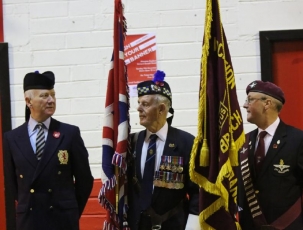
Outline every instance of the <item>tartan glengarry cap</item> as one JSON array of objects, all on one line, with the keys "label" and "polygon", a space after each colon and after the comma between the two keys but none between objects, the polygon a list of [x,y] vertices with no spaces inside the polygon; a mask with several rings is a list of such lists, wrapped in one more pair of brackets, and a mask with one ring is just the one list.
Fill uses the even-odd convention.
[{"label": "tartan glengarry cap", "polygon": [[250,92],[259,92],[270,96],[275,98],[280,101],[284,104],[285,102],[285,97],[283,92],[281,88],[274,84],[270,82],[264,82],[259,80],[255,80],[257,81],[254,81],[247,86],[246,91],[247,95]]},{"label": "tartan glengarry cap", "polygon": [[53,72],[49,71],[43,72],[45,73],[39,73],[38,71],[34,71],[36,72],[33,72],[26,74],[24,78],[23,85],[24,92],[31,89],[53,89],[55,84],[55,77]]},{"label": "tartan glengarry cap", "polygon": [[159,94],[164,96],[168,98],[171,102],[172,104],[172,96],[171,92],[170,87],[167,82],[164,81],[165,74],[163,71],[157,70],[158,71],[154,74],[154,78],[155,79],[142,82],[140,82],[137,86],[138,97],[142,96],[147,95]]}]

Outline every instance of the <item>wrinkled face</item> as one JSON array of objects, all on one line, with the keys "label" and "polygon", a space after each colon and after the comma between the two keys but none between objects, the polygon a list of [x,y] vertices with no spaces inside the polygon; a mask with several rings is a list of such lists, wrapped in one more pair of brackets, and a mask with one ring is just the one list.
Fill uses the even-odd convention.
[{"label": "wrinkled face", "polygon": [[38,90],[33,90],[33,92],[31,98],[26,97],[26,102],[29,107],[31,111],[31,115],[36,121],[40,122],[45,121],[45,120],[53,115],[56,109],[56,102],[55,93],[54,89],[49,90],[45,89],[36,89]]},{"label": "wrinkled face", "polygon": [[157,127],[157,125],[159,121],[159,113],[160,109],[158,104],[157,99],[155,95],[145,95],[138,98],[138,105],[137,110],[139,113],[140,124],[145,127],[149,130],[153,130],[154,127]]},{"label": "wrinkled face", "polygon": [[265,105],[266,97],[264,94],[256,92],[250,92],[247,96],[247,98],[243,106],[246,109],[247,113],[247,121],[254,124],[257,124],[262,120],[263,116],[262,116],[265,111]]}]

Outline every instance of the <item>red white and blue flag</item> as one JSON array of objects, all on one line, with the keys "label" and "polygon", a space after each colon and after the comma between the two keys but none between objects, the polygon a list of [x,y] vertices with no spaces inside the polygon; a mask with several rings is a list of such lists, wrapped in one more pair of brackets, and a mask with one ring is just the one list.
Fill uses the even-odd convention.
[{"label": "red white and blue flag", "polygon": [[103,184],[98,197],[101,204],[107,211],[107,220],[105,221],[103,229],[117,230],[118,229],[128,229],[126,220],[125,220],[127,208],[126,199],[126,168],[127,170],[126,160],[128,149],[128,141],[130,129],[129,120],[129,99],[127,79],[127,72],[124,60],[124,44],[126,29],[126,23],[123,14],[123,8],[121,0],[115,0],[114,23],[114,42],[113,53],[111,61],[111,66],[108,77],[108,81],[104,116],[102,154],[102,168],[101,179]]}]

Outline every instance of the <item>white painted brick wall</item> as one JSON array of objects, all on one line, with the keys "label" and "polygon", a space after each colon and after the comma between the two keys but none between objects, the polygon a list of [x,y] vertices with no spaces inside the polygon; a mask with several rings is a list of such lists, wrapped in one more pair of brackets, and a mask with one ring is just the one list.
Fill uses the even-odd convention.
[{"label": "white painted brick wall", "polygon": [[[100,177],[103,114],[107,84],[107,78],[112,50],[113,22],[113,12],[114,0],[3,0],[4,8],[4,30],[5,42],[9,42],[9,54],[12,118],[13,129],[24,122],[24,106],[22,86],[23,77],[26,73],[37,70],[41,71],[52,70],[56,75],[57,110],[54,118],[79,126],[90,155],[90,163],[95,178]],[[166,79],[172,89],[175,114],[173,125],[196,135],[197,115],[201,49],[204,29],[205,5],[205,0],[123,0],[128,26],[128,34],[139,34],[151,32],[156,33],[158,68],[164,70],[167,75]],[[222,20],[228,42],[233,64],[239,102],[242,106],[246,97],[245,90],[247,84],[256,79],[261,79],[260,71],[259,30],[279,30],[302,29],[303,13],[303,0],[284,1],[280,0],[224,0],[220,2]],[[136,108],[138,98],[131,98],[130,120],[133,132],[143,129],[139,124]],[[253,130],[254,126],[246,122],[246,112],[242,109],[245,131]]]}]

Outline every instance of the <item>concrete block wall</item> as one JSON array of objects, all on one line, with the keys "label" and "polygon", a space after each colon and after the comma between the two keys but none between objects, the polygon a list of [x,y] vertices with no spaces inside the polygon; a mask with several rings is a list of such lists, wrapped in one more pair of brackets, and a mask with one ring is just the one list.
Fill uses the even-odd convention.
[{"label": "concrete block wall", "polygon": [[[54,118],[79,126],[90,155],[90,163],[95,178],[100,178],[100,174],[103,116],[109,64],[112,52],[113,18],[114,0],[3,0],[4,20],[4,41],[9,43],[9,55],[12,115],[13,129],[24,122],[24,105],[22,86],[23,77],[26,73],[37,70],[41,71],[52,70],[56,76],[57,109]],[[123,0],[128,27],[128,34],[155,33],[157,42],[157,59],[158,69],[164,70],[167,75],[166,80],[171,85],[173,96],[173,106],[175,110],[173,125],[196,135],[199,81],[200,81],[200,63],[206,4],[205,0]],[[303,15],[303,0],[222,0],[220,3],[222,20],[228,42],[235,74],[236,84],[239,102],[242,105],[246,97],[245,92],[246,85],[252,81],[261,78],[260,71],[259,31],[268,30],[279,30],[302,29]],[[131,101],[131,108],[130,112],[132,131],[136,131],[142,129],[138,122],[138,118],[136,110],[137,98],[133,97]],[[245,131],[249,131],[255,127],[246,122],[246,112],[242,110]]]}]

